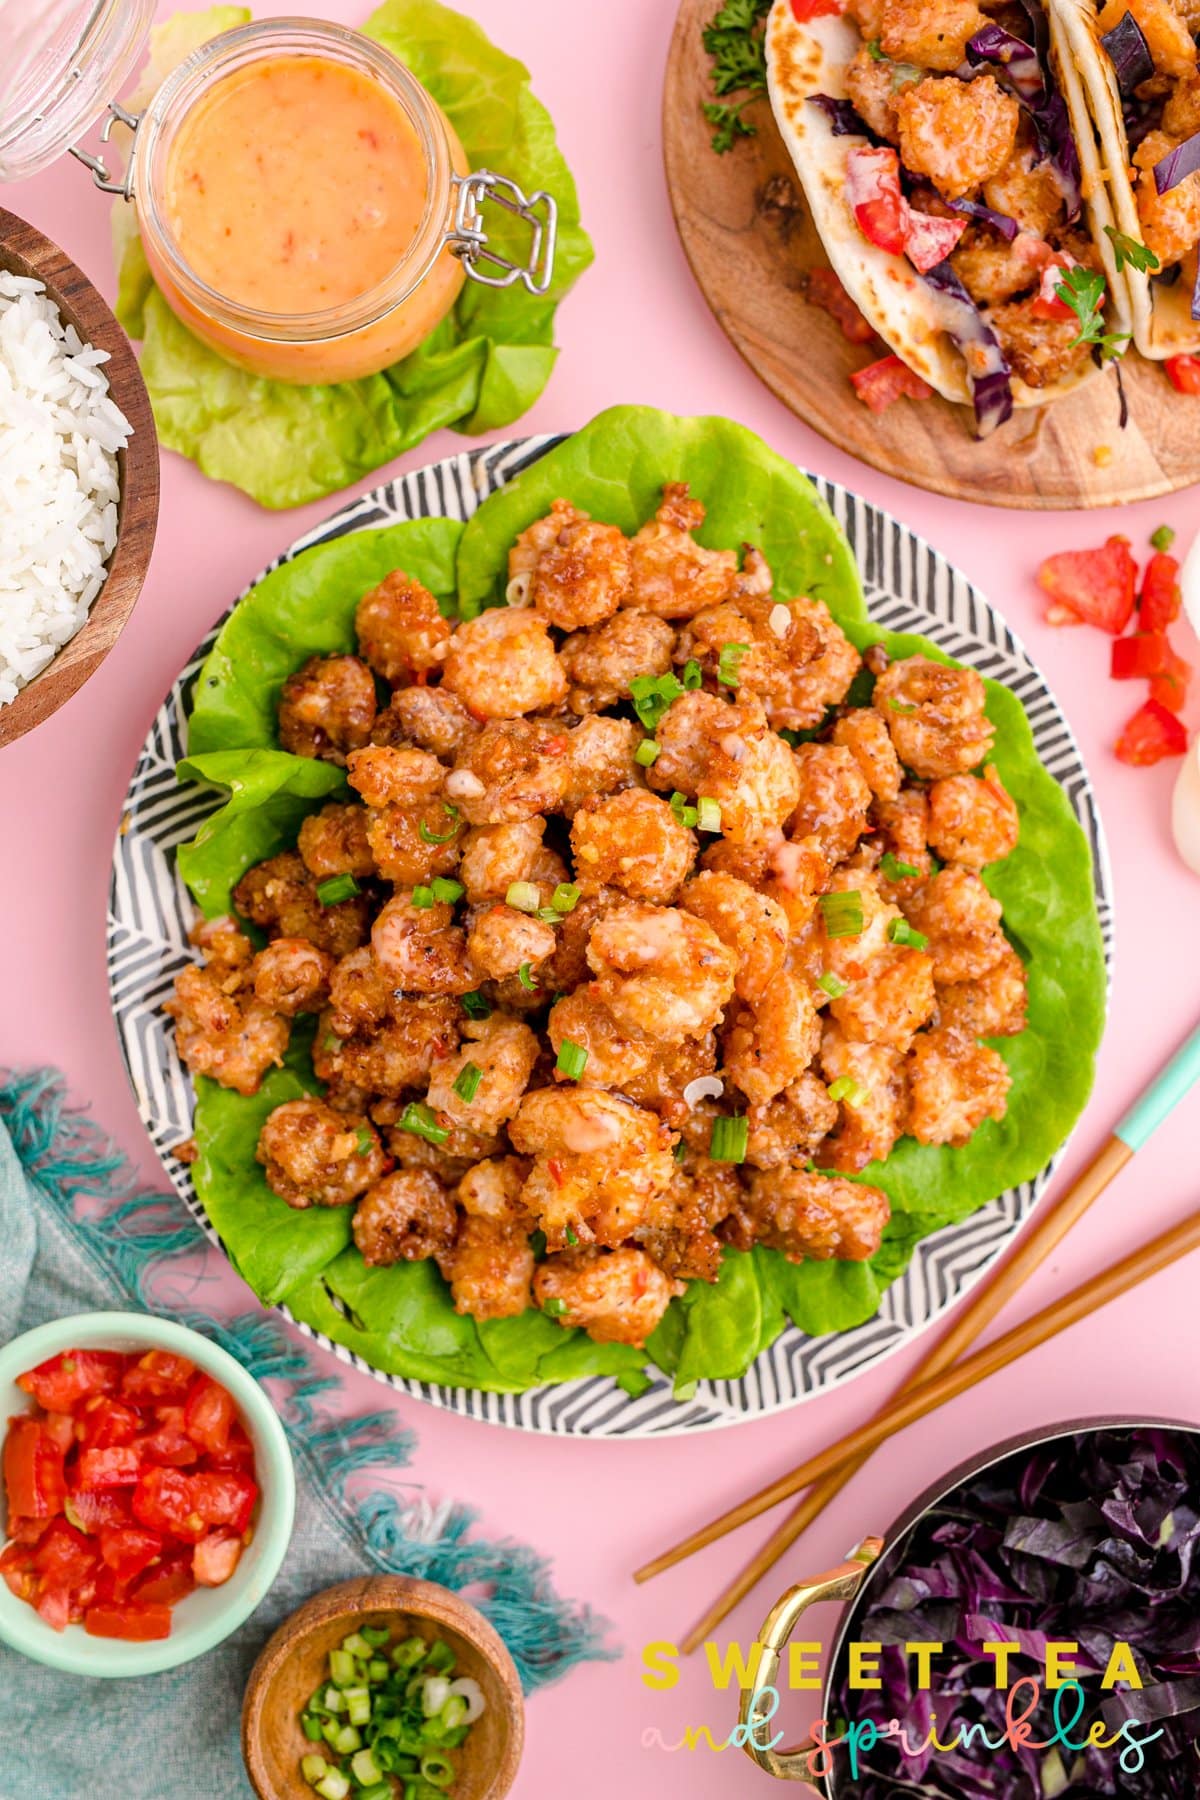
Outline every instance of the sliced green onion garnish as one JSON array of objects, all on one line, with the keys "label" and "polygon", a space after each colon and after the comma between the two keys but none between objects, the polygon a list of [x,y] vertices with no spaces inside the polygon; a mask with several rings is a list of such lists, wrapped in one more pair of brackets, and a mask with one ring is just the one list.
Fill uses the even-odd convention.
[{"label": "sliced green onion garnish", "polygon": [[1151,534],[1150,541],[1152,548],[1159,552],[1167,552],[1175,540],[1176,534],[1175,530],[1167,524],[1159,527]]},{"label": "sliced green onion garnish", "polygon": [[356,1678],[353,1655],[342,1648],[330,1652],[329,1659],[331,1679],[339,1689],[345,1689],[353,1685]]},{"label": "sliced green onion garnish", "polygon": [[889,850],[882,857],[880,867],[885,878],[893,882],[907,878],[917,877],[921,871],[915,866],[898,858]]},{"label": "sliced green onion garnish", "polygon": [[431,884],[434,901],[441,903],[455,904],[465,894],[465,888],[461,883],[450,878],[442,877],[436,877]]},{"label": "sliced green onion garnish", "polygon": [[536,913],[540,904],[540,896],[538,888],[531,882],[518,881],[511,884],[506,891],[505,902],[511,908],[529,914]]},{"label": "sliced green onion garnish", "polygon": [[578,1245],[579,1241],[578,1235],[573,1228],[568,1227],[565,1233],[565,1241],[568,1247],[574,1247]]},{"label": "sliced green onion garnish", "polygon": [[[340,1755],[348,1755],[361,1748],[363,1739],[360,1732],[355,1724],[351,1723],[340,1728],[336,1737],[333,1741],[332,1746]],[[369,1702],[366,1716],[363,1722],[369,1717]]]},{"label": "sliced green onion garnish", "polygon": [[372,1657],[366,1666],[367,1676],[368,1681],[376,1684],[387,1680],[390,1674],[390,1666],[385,1660]]},{"label": "sliced green onion garnish", "polygon": [[437,1751],[428,1753],[420,1759],[420,1772],[422,1779],[439,1790],[448,1788],[454,1779],[454,1767],[444,1755]]},{"label": "sliced green onion garnish", "polygon": [[357,1154],[364,1156],[370,1154],[375,1145],[376,1140],[370,1128],[361,1124],[356,1130],[356,1136]]},{"label": "sliced green onion garnish", "polygon": [[722,646],[718,660],[717,678],[719,683],[731,688],[736,688],[739,684],[739,670],[741,661],[749,648],[747,644],[730,642]]},{"label": "sliced green onion garnish", "polygon": [[411,904],[415,909],[424,910],[432,908],[434,901],[434,895],[431,885],[419,885],[413,889]]},{"label": "sliced green onion garnish", "polygon": [[564,1038],[560,1047],[555,1068],[572,1080],[578,1080],[587,1065],[588,1053],[587,1049],[569,1039]]},{"label": "sliced green onion garnish", "polygon": [[678,1164],[682,1164],[686,1158],[687,1152],[687,1146],[685,1140],[681,1139],[675,1145],[673,1151],[673,1159]]},{"label": "sliced green onion garnish", "polygon": [[644,675],[633,677],[629,684],[629,693],[639,720],[648,732],[653,733],[662,717],[671,705],[685,690],[674,674],[668,673],[660,676]]},{"label": "sliced green onion garnish", "polygon": [[348,1709],[348,1715],[351,1726],[360,1726],[367,1723],[371,1716],[371,1696],[366,1686],[347,1689],[346,1694]]},{"label": "sliced green onion garnish", "polygon": [[400,1121],[400,1128],[433,1144],[442,1144],[449,1136],[448,1130],[439,1125],[432,1109],[424,1102],[411,1102],[406,1106]]},{"label": "sliced green onion garnish", "polygon": [[454,1092],[468,1105],[473,1101],[483,1077],[483,1070],[476,1064],[470,1061],[465,1064],[453,1083]]},{"label": "sliced green onion garnish", "polygon": [[570,913],[576,906],[581,896],[581,890],[573,883],[560,883],[555,888],[551,898],[551,905],[556,912],[564,915]]},{"label": "sliced green onion garnish", "polygon": [[847,984],[832,972],[828,972],[818,977],[817,984],[831,999],[838,999],[848,991]]},{"label": "sliced green onion garnish", "polygon": [[696,807],[698,829],[704,832],[720,833],[722,816],[720,804],[714,799],[704,796],[698,796]]},{"label": "sliced green onion garnish", "polygon": [[567,1302],[560,1297],[552,1296],[543,1301],[541,1308],[542,1312],[551,1317],[562,1317],[567,1311]]},{"label": "sliced green onion garnish", "polygon": [[858,890],[838,891],[821,896],[818,903],[822,913],[827,938],[834,939],[861,935],[864,927],[864,913],[861,894]]},{"label": "sliced green onion garnish", "polygon": [[928,946],[929,938],[913,928],[905,918],[899,918],[891,921],[888,932],[889,940],[894,944],[910,947],[916,950],[925,950]]},{"label": "sliced green onion garnish", "polygon": [[402,1640],[393,1647],[390,1653],[392,1663],[399,1669],[406,1670],[413,1668],[426,1659],[430,1647],[424,1639],[414,1635]]},{"label": "sliced green onion garnish", "polygon": [[350,1793],[350,1781],[336,1769],[331,1769],[323,1778],[315,1784],[315,1792],[321,1796],[323,1800],[345,1800]]},{"label": "sliced green onion garnish", "polygon": [[845,1076],[835,1080],[827,1089],[829,1096],[835,1103],[846,1102],[853,1106],[861,1105],[869,1096],[870,1090],[849,1076]]},{"label": "sliced green onion garnish", "polygon": [[538,908],[534,916],[541,922],[555,925],[561,923],[563,915],[551,906]]},{"label": "sliced green onion garnish", "polygon": [[748,1119],[744,1117],[719,1116],[713,1124],[708,1157],[715,1162],[744,1163],[748,1144]]},{"label": "sliced green onion garnish", "polygon": [[341,1649],[348,1652],[354,1657],[360,1659],[369,1659],[371,1647],[365,1638],[359,1633],[355,1632],[342,1639]]},{"label": "sliced green onion garnish", "polygon": [[902,702],[890,696],[887,701],[888,707],[897,714],[903,716],[910,716],[916,713],[917,709],[915,705]]},{"label": "sliced green onion garnish", "polygon": [[635,760],[640,766],[647,767],[652,766],[659,756],[661,748],[656,739],[652,737],[645,737],[637,747],[634,753]]},{"label": "sliced green onion garnish", "polygon": [[307,1739],[314,1742],[321,1741],[323,1734],[321,1720],[313,1715],[307,1712],[301,1716],[301,1726],[304,1734]]},{"label": "sliced green onion garnish", "polygon": [[345,1711],[345,1701],[340,1690],[337,1686],[331,1685],[326,1687],[324,1694],[324,1704],[327,1711],[333,1714],[339,1714]]},{"label": "sliced green onion garnish", "polygon": [[373,1649],[382,1647],[386,1645],[390,1636],[390,1631],[388,1627],[373,1627],[364,1625],[360,1630],[359,1634],[369,1647]]},{"label": "sliced green onion garnish", "polygon": [[426,844],[441,845],[450,841],[456,834],[460,817],[459,810],[451,804],[443,800],[440,804],[450,824],[449,830],[440,835],[432,832],[426,822],[422,820],[419,825],[419,835]]},{"label": "sliced green onion garnish", "polygon": [[522,986],[529,991],[537,991],[539,984],[532,971],[532,965],[528,962],[523,962],[518,969],[518,978]]},{"label": "sliced green onion garnish", "polygon": [[677,790],[670,796],[669,803],[670,809],[678,824],[686,828],[694,827],[698,821],[698,809],[688,804],[685,795]]},{"label": "sliced green onion garnish", "polygon": [[461,996],[461,1004],[468,1017],[478,1020],[488,1019],[491,1015],[492,1009],[490,1002],[479,991],[471,991]]},{"label": "sliced green onion garnish", "polygon": [[703,671],[700,663],[695,658],[687,660],[682,673],[682,685],[686,691],[695,691],[703,686]]},{"label": "sliced green onion garnish", "polygon": [[309,1754],[302,1759],[301,1770],[304,1778],[310,1785],[314,1785],[323,1779],[329,1771],[329,1765],[322,1756],[314,1754]]},{"label": "sliced green onion garnish", "polygon": [[431,1644],[428,1656],[428,1666],[438,1672],[448,1673],[454,1666],[455,1660],[454,1652],[444,1640],[438,1639]]},{"label": "sliced green onion garnish", "polygon": [[801,743],[801,735],[799,731],[789,728],[780,728],[777,733],[789,747],[795,748]]},{"label": "sliced green onion garnish", "polygon": [[369,1747],[356,1752],[351,1761],[351,1771],[356,1781],[365,1786],[381,1781],[384,1776],[375,1760],[371,1749]]},{"label": "sliced green onion garnish", "polygon": [[324,907],[332,906],[358,895],[360,891],[359,885],[353,874],[345,873],[328,878],[317,885],[316,892],[319,903]]}]

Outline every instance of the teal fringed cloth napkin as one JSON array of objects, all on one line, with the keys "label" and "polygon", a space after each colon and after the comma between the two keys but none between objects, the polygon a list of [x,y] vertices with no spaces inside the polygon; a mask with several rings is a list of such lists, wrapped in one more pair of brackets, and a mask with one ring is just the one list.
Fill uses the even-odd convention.
[{"label": "teal fringed cloth napkin", "polygon": [[[340,1419],[329,1410],[339,1380],[320,1373],[279,1322],[260,1312],[218,1322],[194,1310],[203,1238],[172,1197],[133,1194],[124,1163],[85,1115],[67,1108],[60,1076],[44,1072],[0,1079],[0,1342],[54,1317],[94,1310],[142,1310],[169,1315],[215,1339],[265,1383],[287,1428],[296,1464],[297,1508],[294,1538],[280,1577],[264,1603],[245,1625],[214,1652],[175,1671],[142,1681],[85,1680],[48,1670],[0,1647],[5,1752],[0,1766],[0,1800],[78,1800],[109,1793],[123,1800],[252,1800],[238,1745],[241,1696],[253,1659],[278,1622],[314,1591],[346,1577],[382,1571],[412,1575],[467,1592],[505,1639],[528,1691],[561,1676],[582,1659],[607,1656],[600,1621],[554,1594],[545,1560],[528,1547],[477,1536],[472,1511],[456,1502],[437,1504],[403,1484],[416,1443],[391,1410]],[[481,1465],[489,1448],[481,1433]]]}]

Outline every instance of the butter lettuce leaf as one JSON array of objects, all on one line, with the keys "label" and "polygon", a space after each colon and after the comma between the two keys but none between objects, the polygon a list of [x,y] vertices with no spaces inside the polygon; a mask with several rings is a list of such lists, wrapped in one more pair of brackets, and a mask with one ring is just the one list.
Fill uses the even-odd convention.
[{"label": "butter lettuce leaf", "polygon": [[[574,180],[557,145],[552,119],[532,92],[525,66],[497,48],[474,21],[434,0],[385,0],[362,29],[397,55],[438,101],[457,131],[473,169],[489,168],[516,181],[528,195],[543,188],[559,202],[558,251],[554,279],[547,296],[531,296],[520,283],[498,290],[468,281],[449,316],[416,351],[375,377],[325,386],[280,383],[245,373],[204,344],[175,317],[156,288],[128,208],[117,208],[118,317],[131,335],[142,339],[142,365],[162,444],[187,456],[213,479],[229,481],[271,509],[296,506],[344,487],[447,426],[477,435],[499,430],[529,410],[548,382],[555,360],[555,308],[593,258],[592,246],[582,227]],[[159,78],[193,47],[242,20],[243,8],[221,7],[166,22],[151,67]],[[503,220],[489,230],[496,243],[519,243]]]}]

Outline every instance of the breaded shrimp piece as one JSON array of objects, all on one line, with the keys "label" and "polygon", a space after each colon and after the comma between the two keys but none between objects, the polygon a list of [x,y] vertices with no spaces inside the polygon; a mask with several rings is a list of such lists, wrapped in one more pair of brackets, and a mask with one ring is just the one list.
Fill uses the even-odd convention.
[{"label": "breaded shrimp piece", "polygon": [[369,895],[361,894],[324,906],[317,895],[318,881],[295,852],[283,852],[249,869],[233,889],[233,902],[239,913],[273,937],[303,937],[338,959],[366,942],[373,903]]},{"label": "breaded shrimp piece", "polygon": [[505,1223],[526,1222],[521,1203],[521,1191],[528,1172],[528,1165],[515,1156],[508,1155],[480,1162],[464,1174],[457,1188],[458,1203],[468,1215]]},{"label": "breaded shrimp piece", "polygon": [[933,960],[935,980],[941,985],[977,980],[1003,958],[1010,947],[1001,927],[1001,906],[974,872],[952,865],[945,867],[904,906],[910,923],[929,940],[928,951]]},{"label": "breaded shrimp piece", "polygon": [[624,1029],[669,1042],[708,1031],[718,1023],[734,989],[737,959],[707,923],[677,909],[631,904],[600,919],[591,932],[587,953],[588,965],[598,978],[597,993]]},{"label": "breaded shrimp piece", "polygon": [[[653,1055],[646,1068],[636,1073],[629,1071],[617,1085],[630,1100],[655,1112],[673,1127],[679,1128],[692,1110],[683,1095],[691,1083],[698,1078],[712,1075],[716,1068],[718,1048],[715,1032],[709,1032],[668,1044],[652,1043]],[[556,1005],[551,1015],[551,1026],[558,1010]]]},{"label": "breaded shrimp piece", "polygon": [[374,681],[368,668],[357,656],[311,657],[284,682],[278,704],[278,729],[281,748],[294,754],[344,764],[348,752],[368,742],[375,721],[377,705]]},{"label": "breaded shrimp piece", "polygon": [[478,733],[480,725],[453,694],[442,687],[415,686],[394,690],[388,706],[378,714],[372,733],[372,743],[395,747],[413,746],[431,752],[444,762],[451,762],[469,739]]},{"label": "breaded shrimp piece", "polygon": [[[824,947],[823,971],[831,972],[846,984],[863,980],[871,966],[891,948],[891,931],[901,916],[900,910],[883,897],[878,878],[873,872],[842,865],[830,877],[827,891],[831,904],[821,908],[821,930]],[[844,903],[835,898],[840,895],[848,896]]]},{"label": "breaded shrimp piece", "polygon": [[639,675],[663,675],[671,669],[676,634],[669,622],[651,613],[625,608],[594,629],[573,633],[561,646],[559,656],[570,684],[567,703],[573,712],[583,715],[614,707],[622,699],[628,697],[630,680]]},{"label": "breaded shrimp piece", "polygon": [[473,915],[467,938],[467,953],[472,966],[481,978],[499,980],[518,973],[525,966],[536,971],[553,954],[556,944],[554,927],[528,914],[499,902],[488,905]]},{"label": "breaded shrimp piece", "polygon": [[855,1174],[874,1160],[884,1161],[906,1128],[907,1098],[904,1052],[886,1044],[857,1042],[848,1039],[834,1020],[825,1025],[821,1046],[821,1070],[830,1085],[846,1078],[856,1085],[839,1103],[839,1125],[815,1154],[820,1165]]},{"label": "breaded shrimp piece", "polygon": [[440,795],[446,773],[440,762],[426,751],[372,745],[350,755],[347,778],[368,803],[367,840],[378,873],[400,886],[411,887],[451,873],[457,864],[461,839],[465,829],[458,807]]},{"label": "breaded shrimp piece", "polygon": [[303,1012],[319,1012],[328,999],[330,981],[335,965],[334,958],[303,938],[276,938],[259,953],[253,965],[253,984],[256,998],[274,1011],[292,1017]]},{"label": "breaded shrimp piece", "polygon": [[227,976],[239,971],[238,986],[255,953],[254,945],[232,917],[226,914],[210,919],[200,918],[189,932],[189,942],[201,951],[209,967]]},{"label": "breaded shrimp piece", "polygon": [[550,624],[567,632],[600,623],[612,616],[628,597],[631,581],[630,542],[618,528],[597,522],[561,498],[554,502],[549,516],[537,522],[518,538],[509,554],[509,602],[516,606],[531,605]]},{"label": "breaded shrimp piece", "polygon": [[334,1206],[349,1204],[384,1176],[389,1163],[376,1131],[366,1118],[339,1114],[318,1098],[306,1097],[281,1104],[267,1116],[259,1136],[256,1154],[272,1192],[299,1210],[311,1205]]},{"label": "breaded shrimp piece", "polygon": [[856,707],[846,712],[835,722],[832,733],[832,744],[849,750],[874,799],[890,802],[897,800],[903,780],[903,771],[884,720],[870,707]]},{"label": "breaded shrimp piece", "polygon": [[298,851],[307,869],[321,881],[340,874],[350,874],[359,879],[367,879],[376,872],[367,834],[368,814],[364,806],[332,802],[303,819],[299,829]]},{"label": "breaded shrimp piece", "polygon": [[999,959],[974,981],[942,986],[937,991],[937,1023],[971,1038],[982,1038],[1018,1035],[1026,1026],[1027,984],[1024,967],[1016,952],[1007,943]]},{"label": "breaded shrimp piece", "polygon": [[221,1085],[247,1096],[255,1094],[269,1069],[282,1065],[290,1034],[290,1019],[250,994],[236,992],[238,985],[218,965],[205,968],[190,963],[178,973],[172,998],[164,1003],[163,1009],[176,1023],[176,1046],[181,1057],[193,1074],[206,1074]]},{"label": "breaded shrimp piece", "polygon": [[667,903],[676,897],[694,862],[698,848],[695,834],[678,822],[666,801],[643,789],[630,788],[609,797],[588,799],[576,811],[570,833],[577,884],[585,894],[611,886],[639,900]]},{"label": "breaded shrimp piece", "polygon": [[516,1316],[530,1308],[535,1261],[525,1230],[520,1224],[469,1215],[462,1218],[453,1248],[438,1257],[439,1268],[449,1284],[456,1312],[481,1320]]},{"label": "breaded shrimp piece", "polygon": [[458,1224],[456,1210],[441,1182],[430,1171],[398,1169],[373,1185],[358,1203],[351,1223],[354,1242],[368,1267],[388,1266],[399,1261],[428,1260],[450,1249]]},{"label": "breaded shrimp piece", "polygon": [[[847,65],[844,74],[847,96],[858,113],[878,136],[892,142],[897,137],[897,123],[893,103],[896,91],[907,83],[920,79],[920,71],[915,69],[908,75],[904,63],[898,65],[879,55],[873,55],[864,42]],[[878,44],[877,36],[870,41]]]},{"label": "breaded shrimp piece", "polygon": [[[428,1103],[438,1114],[483,1136],[497,1135],[516,1111],[541,1051],[535,1033],[518,1020],[497,1013],[485,1020],[468,1020],[464,1027],[464,1039],[460,1051],[436,1064],[428,1092]],[[453,1084],[472,1067],[481,1076],[470,1100],[464,1099]]]},{"label": "breaded shrimp piece", "polygon": [[759,883],[761,890],[778,903],[786,914],[793,944],[809,935],[816,916],[818,897],[829,881],[830,863],[826,852],[815,836],[785,840],[779,833],[779,840],[771,849],[766,870]]},{"label": "breaded shrimp piece", "polygon": [[903,904],[928,880],[932,872],[932,861],[927,847],[929,824],[928,796],[924,789],[906,784],[893,802],[877,801],[872,811],[880,829],[883,853],[878,875],[881,893],[893,904]]},{"label": "breaded shrimp piece", "polygon": [[[1039,309],[1036,296],[992,307],[988,316],[1014,373],[1029,387],[1038,388],[1054,385],[1090,359],[1091,349],[1087,342],[1079,342],[1078,323],[1074,318],[1045,318]],[[1199,215],[1196,229],[1200,232]]]},{"label": "breaded shrimp piece", "polygon": [[587,959],[587,943],[594,925],[605,914],[629,904],[624,897],[610,889],[598,894],[583,896],[557,927],[554,955],[543,965],[539,978],[546,983],[546,991],[567,995],[592,979]]},{"label": "breaded shrimp piece", "polygon": [[534,1275],[534,1297],[539,1306],[553,1315],[564,1329],[583,1328],[594,1341],[628,1344],[641,1348],[659,1323],[672,1298],[684,1292],[684,1285],[665,1274],[643,1249],[624,1247],[612,1250],[576,1250],[546,1258]]},{"label": "breaded shrimp piece", "polygon": [[604,715],[590,715],[567,733],[566,765],[564,787],[556,808],[570,819],[585,801],[594,796],[609,796],[622,789],[642,785],[642,771],[635,759],[635,753],[644,733],[633,721]]},{"label": "breaded shrimp piece", "polygon": [[813,1155],[822,1141],[837,1124],[838,1106],[829,1097],[826,1084],[813,1072],[807,1071],[767,1102],[749,1108],[746,1162],[759,1169],[777,1168]]},{"label": "breaded shrimp piece", "polygon": [[1016,805],[1005,789],[995,765],[988,764],[982,779],[966,774],[948,777],[934,783],[929,792],[929,843],[941,859],[976,870],[1008,856],[1017,846],[1019,835],[1019,813]]},{"label": "breaded shrimp piece", "polygon": [[452,906],[441,902],[427,908],[415,908],[407,895],[397,895],[383,906],[372,927],[371,941],[377,963],[396,987],[423,994],[462,994],[477,986],[477,976],[467,959],[465,931],[452,925]]},{"label": "breaded shrimp piece", "polygon": [[394,995],[397,991],[395,981],[385,976],[369,943],[338,960],[331,974],[329,1028],[345,1038],[357,1032],[372,1032],[389,1017]]},{"label": "breaded shrimp piece", "polygon": [[905,1050],[916,1032],[933,1018],[936,1005],[932,959],[921,950],[896,946],[869,961],[861,978],[848,984],[845,992],[831,1001],[829,1010],[849,1040],[879,1042]]},{"label": "breaded shrimp piece", "polygon": [[687,618],[727,597],[737,576],[737,557],[732,551],[704,549],[691,535],[704,523],[705,507],[690,497],[687,484],[669,483],[663,488],[663,500],[652,521],[646,523],[631,541],[631,586],[626,604],[667,618]]},{"label": "breaded shrimp piece", "polygon": [[313,1050],[314,1069],[321,1081],[357,1088],[369,1095],[398,1098],[413,1089],[424,1087],[431,1075],[457,1048],[465,1018],[456,999],[447,995],[394,995],[388,1015],[366,1033],[341,1037],[322,1021]]},{"label": "breaded shrimp piece", "polygon": [[843,700],[860,666],[860,657],[822,601],[801,597],[785,604],[766,596],[744,594],[698,614],[680,634],[675,661],[682,663],[694,658],[714,680],[720,681],[723,650],[728,664],[731,645],[736,651],[736,690],[740,700],[752,695],[761,700],[772,727],[804,730],[819,724],[829,707]]},{"label": "breaded shrimp piece", "polygon": [[932,6],[925,0],[882,0],[879,39],[884,55],[895,62],[946,72],[955,71],[965,60],[967,42],[989,22],[972,0],[939,0]]},{"label": "breaded shrimp piece", "polygon": [[764,1105],[801,1077],[816,1055],[821,1039],[821,1025],[805,979],[783,970],[750,1006],[743,1002],[731,1011],[723,1036],[723,1070],[754,1105]]},{"label": "breaded shrimp piece", "polygon": [[556,721],[515,719],[491,721],[464,746],[446,783],[446,793],[471,826],[513,823],[562,809],[572,768],[569,758],[570,733]]},{"label": "breaded shrimp piece", "polygon": [[1146,136],[1133,153],[1133,163],[1139,171],[1135,192],[1143,240],[1164,267],[1183,258],[1200,238],[1200,174],[1194,171],[1164,193],[1158,194],[1152,171],[1176,146],[1176,141],[1164,131],[1153,131]]},{"label": "breaded shrimp piece", "polygon": [[865,1184],[809,1172],[793,1166],[755,1173],[751,1178],[748,1211],[756,1240],[781,1252],[789,1262],[838,1260],[866,1261],[878,1251],[891,1214],[889,1199],[881,1190]]},{"label": "breaded shrimp piece", "polygon": [[474,905],[503,898],[514,883],[527,882],[551,888],[566,880],[566,866],[556,854],[542,846],[547,821],[542,816],[503,824],[470,828],[463,840],[461,858],[456,877],[464,884],[468,901]]},{"label": "breaded shrimp piece", "polygon": [[1035,240],[1041,240],[1064,212],[1063,196],[1049,159],[1041,158],[1033,131],[1021,124],[1017,146],[1007,165],[985,184],[983,198],[988,206],[1017,221],[1022,233]]},{"label": "breaded shrimp piece", "polygon": [[683,910],[706,922],[737,959],[735,990],[739,998],[751,1001],[765,990],[782,969],[787,945],[789,926],[786,911],[774,900],[734,875],[706,869],[688,882],[678,902]]},{"label": "breaded shrimp piece", "polygon": [[508,1130],[512,1145],[521,1154],[535,1158],[522,1192],[522,1205],[544,1230],[550,1250],[563,1248],[571,1231],[581,1243],[601,1242],[618,1243],[662,1212],[654,1203],[669,1187],[674,1170],[671,1133],[655,1114],[601,1088],[569,1087],[538,1089],[526,1094]]},{"label": "breaded shrimp piece", "polygon": [[[620,1027],[610,1010],[587,985],[565,995],[552,1006],[546,1027],[556,1059],[565,1040],[587,1052],[587,1063],[577,1080],[581,1085],[611,1087],[629,1094],[630,1099],[641,1100],[641,1095],[630,1091],[630,1082],[650,1068],[664,1047],[641,1033]],[[565,1083],[569,1078],[556,1069],[555,1080]]]},{"label": "breaded shrimp piece", "polygon": [[361,656],[391,687],[418,679],[439,668],[446,657],[453,627],[441,614],[435,598],[422,584],[397,569],[362,597],[356,610],[355,629]]},{"label": "breaded shrimp piece", "polygon": [[852,854],[868,825],[872,792],[853,752],[842,745],[812,742],[800,745],[793,753],[800,783],[800,800],[788,824],[794,838],[814,837],[830,862],[838,862]]},{"label": "breaded shrimp piece", "polygon": [[440,792],[445,778],[445,770],[436,757],[424,750],[387,746],[369,745],[351,754],[347,760],[347,779],[369,808],[381,808],[390,804],[404,804],[429,800]]},{"label": "breaded shrimp piece", "polygon": [[544,619],[530,610],[500,607],[484,611],[477,617],[459,624],[450,643],[444,665],[443,686],[481,719],[508,719],[555,708],[565,701],[568,684]]},{"label": "breaded shrimp piece", "polygon": [[907,1129],[920,1143],[965,1145],[985,1119],[1003,1120],[1007,1109],[1007,1094],[1012,1082],[1009,1070],[997,1052],[951,1030],[939,1029],[919,1034],[907,1056],[910,1099]]},{"label": "breaded shrimp piece", "polygon": [[921,778],[932,780],[970,770],[984,761],[991,749],[996,729],[985,715],[986,689],[976,670],[943,666],[920,655],[893,662],[876,683],[872,702],[886,722],[900,761]]},{"label": "breaded shrimp piece", "polygon": [[894,100],[901,162],[907,169],[930,180],[944,199],[953,200],[970,194],[1005,169],[1015,146],[1020,113],[1017,101],[1002,89],[993,76],[984,72],[967,81],[929,77],[898,92]]},{"label": "breaded shrimp piece", "polygon": [[673,701],[656,730],[661,753],[648,772],[649,785],[665,793],[673,790],[717,800],[721,810],[721,831],[733,843],[759,840],[790,818],[800,798],[800,782],[794,756],[785,741],[771,729],[760,702],[752,698],[731,704],[705,692],[691,691]]},{"label": "breaded shrimp piece", "polygon": [[683,1164],[677,1167],[667,1197],[671,1206],[662,1223],[638,1233],[638,1242],[668,1276],[681,1280],[699,1279],[714,1283],[719,1277],[723,1245],[715,1230],[743,1207],[743,1190],[735,1169],[728,1165],[715,1164],[688,1154]]}]

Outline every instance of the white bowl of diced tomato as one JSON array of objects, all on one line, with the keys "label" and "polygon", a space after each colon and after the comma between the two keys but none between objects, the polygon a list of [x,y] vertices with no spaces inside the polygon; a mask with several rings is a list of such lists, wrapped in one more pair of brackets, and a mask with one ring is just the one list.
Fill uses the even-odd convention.
[{"label": "white bowl of diced tomato", "polygon": [[233,1357],[198,1333],[164,1319],[135,1313],[98,1313],[51,1322],[14,1339],[0,1351],[0,1404],[4,1421],[2,1547],[0,1553],[0,1640],[39,1662],[70,1672],[109,1677],[142,1676],[179,1665],[210,1650],[239,1626],[263,1599],[278,1572],[290,1540],[294,1511],[294,1472],[284,1430],[265,1391]]}]

